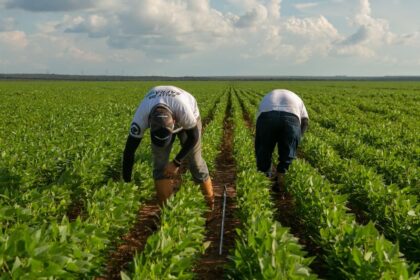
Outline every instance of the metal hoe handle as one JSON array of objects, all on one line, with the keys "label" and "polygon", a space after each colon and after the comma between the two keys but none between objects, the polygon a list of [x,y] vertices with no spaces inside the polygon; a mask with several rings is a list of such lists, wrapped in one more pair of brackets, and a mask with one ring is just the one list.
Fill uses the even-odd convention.
[{"label": "metal hoe handle", "polygon": [[221,227],[220,238],[219,251],[219,255],[222,255],[223,240],[224,226],[225,215],[226,201],[226,194],[227,190],[226,187],[226,183],[224,186],[223,200],[222,217]]}]

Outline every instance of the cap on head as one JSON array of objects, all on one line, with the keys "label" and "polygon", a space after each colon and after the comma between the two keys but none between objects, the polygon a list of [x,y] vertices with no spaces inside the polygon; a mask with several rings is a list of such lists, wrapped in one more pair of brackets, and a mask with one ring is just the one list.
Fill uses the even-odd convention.
[{"label": "cap on head", "polygon": [[150,114],[150,120],[151,140],[154,145],[161,147],[165,147],[171,142],[174,125],[174,121],[171,110],[165,106],[158,106],[154,108]]}]

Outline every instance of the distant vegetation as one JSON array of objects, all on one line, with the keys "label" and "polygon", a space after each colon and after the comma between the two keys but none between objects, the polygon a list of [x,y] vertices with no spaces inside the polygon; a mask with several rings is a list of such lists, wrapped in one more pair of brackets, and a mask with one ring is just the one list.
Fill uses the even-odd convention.
[{"label": "distant vegetation", "polygon": [[135,76],[113,75],[75,75],[53,74],[0,74],[0,80],[64,80],[87,81],[172,81],[181,80],[186,81],[190,80],[192,81],[196,80],[200,81],[233,80],[268,81],[284,81],[297,80],[320,81],[402,81],[420,81],[420,76],[347,76],[343,75],[331,76],[257,76],[259,75],[251,76]]}]

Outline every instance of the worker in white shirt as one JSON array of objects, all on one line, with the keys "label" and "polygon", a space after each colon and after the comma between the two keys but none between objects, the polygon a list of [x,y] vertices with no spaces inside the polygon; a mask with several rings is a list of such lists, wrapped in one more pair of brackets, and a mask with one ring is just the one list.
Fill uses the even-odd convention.
[{"label": "worker in white shirt", "polygon": [[257,169],[271,178],[272,155],[276,144],[278,151],[277,178],[277,188],[273,189],[276,191],[284,187],[284,179],[285,173],[292,161],[296,156],[298,145],[302,136],[307,129],[309,120],[308,114],[302,99],[297,95],[291,91],[283,89],[275,89],[264,96],[259,106],[259,110],[257,118],[255,142],[255,151],[257,163]]},{"label": "worker in white shirt", "polygon": [[[135,152],[140,143],[146,129],[150,127],[151,145],[153,160],[153,175],[155,182],[155,187],[159,204],[163,205],[166,200],[170,197],[174,190],[173,177],[178,173],[182,160],[188,161],[188,167],[192,175],[194,181],[200,184],[202,192],[210,209],[213,210],[214,204],[214,197],[212,183],[209,174],[208,167],[201,154],[201,134],[202,126],[198,107],[195,98],[189,93],[179,88],[172,86],[157,86],[150,90],[140,104],[134,116],[126,144],[123,157],[123,179],[127,182],[131,181],[131,176]],[[175,137],[177,135],[181,143],[181,149],[172,161],[168,161]]]}]

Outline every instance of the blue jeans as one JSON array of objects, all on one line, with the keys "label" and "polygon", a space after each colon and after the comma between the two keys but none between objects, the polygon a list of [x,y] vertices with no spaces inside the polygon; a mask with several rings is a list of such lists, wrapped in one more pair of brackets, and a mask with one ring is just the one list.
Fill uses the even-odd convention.
[{"label": "blue jeans", "polygon": [[281,173],[285,173],[294,158],[296,158],[297,149],[301,136],[301,132],[300,123],[298,117],[291,113],[278,111],[270,111],[268,112],[264,112],[259,115],[256,126],[255,149],[257,164],[257,169],[262,172],[267,172],[271,171],[272,154],[276,145],[277,145],[279,158],[278,159],[277,172]]}]

